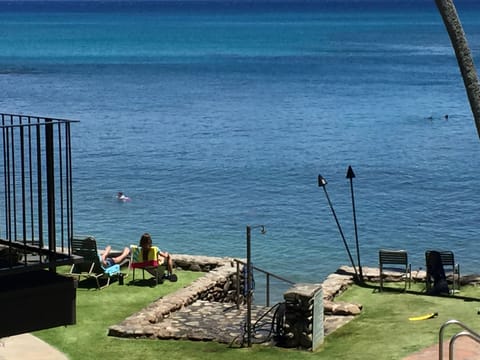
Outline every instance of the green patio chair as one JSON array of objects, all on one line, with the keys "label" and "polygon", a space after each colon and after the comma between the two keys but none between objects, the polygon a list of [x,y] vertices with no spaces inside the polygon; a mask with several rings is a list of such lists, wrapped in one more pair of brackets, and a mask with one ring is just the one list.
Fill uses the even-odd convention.
[{"label": "green patio chair", "polygon": [[[82,278],[94,278],[96,281],[97,289],[102,289],[110,285],[110,281],[112,277],[117,277],[121,276],[120,265],[122,264],[116,264],[109,267],[104,267],[99,253],[97,247],[97,241],[91,236],[87,236],[85,237],[74,237],[72,240],[72,254],[83,258],[83,262],[77,264],[73,264],[70,270],[70,275],[75,276],[80,280]],[[101,286],[100,281],[101,277],[108,279],[105,285]]]}]

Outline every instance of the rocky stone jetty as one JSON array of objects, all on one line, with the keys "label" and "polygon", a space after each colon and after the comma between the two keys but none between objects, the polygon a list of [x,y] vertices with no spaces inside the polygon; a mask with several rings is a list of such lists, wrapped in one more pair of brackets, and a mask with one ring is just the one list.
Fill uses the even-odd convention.
[{"label": "rocky stone jetty", "polygon": [[[109,336],[161,339],[183,339],[242,344],[245,340],[246,308],[242,293],[238,288],[244,282],[239,277],[238,262],[231,258],[224,258],[175,254],[175,267],[186,270],[204,272],[206,274],[188,286],[161,298],[126,319],[119,324],[111,326],[108,331]],[[352,319],[361,312],[361,304],[334,302],[335,297],[342,293],[353,283],[352,273],[348,267],[343,267],[336,273],[331,275],[321,284],[307,284],[310,290],[319,287],[323,289],[324,331],[327,335]],[[252,309],[252,319],[258,329],[258,320],[271,329],[275,319],[275,307],[267,307],[254,305]],[[306,324],[300,346],[308,347],[311,336],[311,325]],[[254,342],[261,342],[271,340],[272,334],[267,334],[263,331],[254,331]],[[285,294],[287,300],[292,295],[291,291]]]}]

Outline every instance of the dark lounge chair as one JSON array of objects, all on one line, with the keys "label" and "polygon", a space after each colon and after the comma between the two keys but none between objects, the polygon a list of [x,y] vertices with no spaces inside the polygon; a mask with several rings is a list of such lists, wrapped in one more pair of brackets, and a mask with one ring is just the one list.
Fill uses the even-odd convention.
[{"label": "dark lounge chair", "polygon": [[379,259],[380,281],[380,291],[383,291],[383,281],[388,273],[394,273],[402,276],[405,280],[405,285],[404,290],[406,292],[407,282],[410,289],[411,283],[411,266],[408,261],[408,255],[406,251],[402,250],[392,250],[381,249],[379,252]]}]

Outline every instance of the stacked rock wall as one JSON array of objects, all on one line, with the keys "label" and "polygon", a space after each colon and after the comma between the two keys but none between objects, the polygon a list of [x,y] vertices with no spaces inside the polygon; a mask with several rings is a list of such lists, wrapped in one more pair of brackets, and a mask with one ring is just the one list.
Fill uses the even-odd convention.
[{"label": "stacked rock wall", "polygon": [[[322,289],[321,284],[298,284],[284,293],[285,305],[285,317],[283,342],[283,346],[289,347],[312,348],[313,337],[314,317],[314,301],[316,293]],[[323,305],[320,303],[321,313],[315,315],[320,317],[319,321],[323,324]],[[322,337],[323,339],[323,326],[322,328]]]},{"label": "stacked rock wall", "polygon": [[198,293],[195,300],[200,300],[220,302],[227,302],[236,303],[238,298],[239,303],[243,304],[246,300],[243,295],[244,280],[243,273],[243,265],[239,264],[234,260],[229,258],[222,258],[202,256],[180,255],[175,255],[174,266],[179,269],[191,271],[200,271],[208,273],[212,272],[212,276],[207,276],[206,279],[199,279]]},{"label": "stacked rock wall", "polygon": [[165,318],[169,317],[170,314],[192,304],[198,300],[207,299],[218,302],[236,302],[236,296],[237,272],[236,263],[233,259],[213,257],[182,255],[177,254],[172,256],[175,260],[175,267],[191,271],[200,271],[205,272],[205,275],[199,278],[187,287],[180,289],[174,293],[169,294],[159,299],[145,308],[129,317],[119,324],[110,327],[108,332],[110,336],[129,337],[154,337],[152,325],[159,323]]},{"label": "stacked rock wall", "polygon": [[[237,299],[244,304],[243,289],[244,281],[242,264],[237,265],[235,259],[201,256],[181,255],[177,254],[172,256],[175,260],[175,266],[184,270],[205,272],[204,276],[200,277],[188,286],[180,289],[157,300],[143,309],[127,318],[122,322],[109,328],[108,334],[112,336],[140,338],[183,338],[179,334],[181,330],[171,327],[165,327],[163,321],[171,318],[170,314],[194,304],[205,303],[197,300],[205,300],[211,303],[236,303]],[[334,297],[343,291],[352,281],[352,276],[347,272],[330,276],[323,284],[297,284],[284,294],[285,304],[285,311],[283,319],[283,346],[311,349],[316,340],[316,334],[320,334],[322,342],[323,337],[338,327],[339,320],[332,324],[329,320],[339,314],[336,318],[344,318],[347,322],[353,316],[343,316],[359,314],[362,305],[342,304],[333,301]],[[185,338],[199,340],[188,331]],[[321,333],[314,331],[314,323],[321,327]],[[194,333],[202,333],[200,322]],[[203,307],[193,306],[191,310],[196,309]],[[241,298],[237,298],[237,288],[239,294]],[[317,296],[321,288],[321,296]]]}]

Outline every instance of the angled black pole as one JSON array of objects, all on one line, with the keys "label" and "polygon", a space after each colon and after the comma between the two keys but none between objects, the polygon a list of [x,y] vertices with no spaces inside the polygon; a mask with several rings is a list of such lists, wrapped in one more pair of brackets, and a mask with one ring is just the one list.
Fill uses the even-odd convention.
[{"label": "angled black pole", "polygon": [[357,256],[357,260],[359,271],[360,280],[363,284],[364,281],[362,268],[360,260],[360,253],[358,235],[356,212],[354,193],[353,186],[353,178],[355,178],[355,174],[351,166],[349,166],[347,171],[346,178],[350,180],[351,197],[352,201],[352,208],[354,227],[355,239]]},{"label": "angled black pole", "polygon": [[355,281],[359,282],[359,279],[355,264],[350,251],[349,247],[347,243],[343,232],[332,204],[327,191],[326,188],[327,180],[320,175],[318,175],[318,186],[323,188],[325,194],[330,208],[331,210],[337,225],[340,234],[347,252],[349,258],[355,274]]}]

